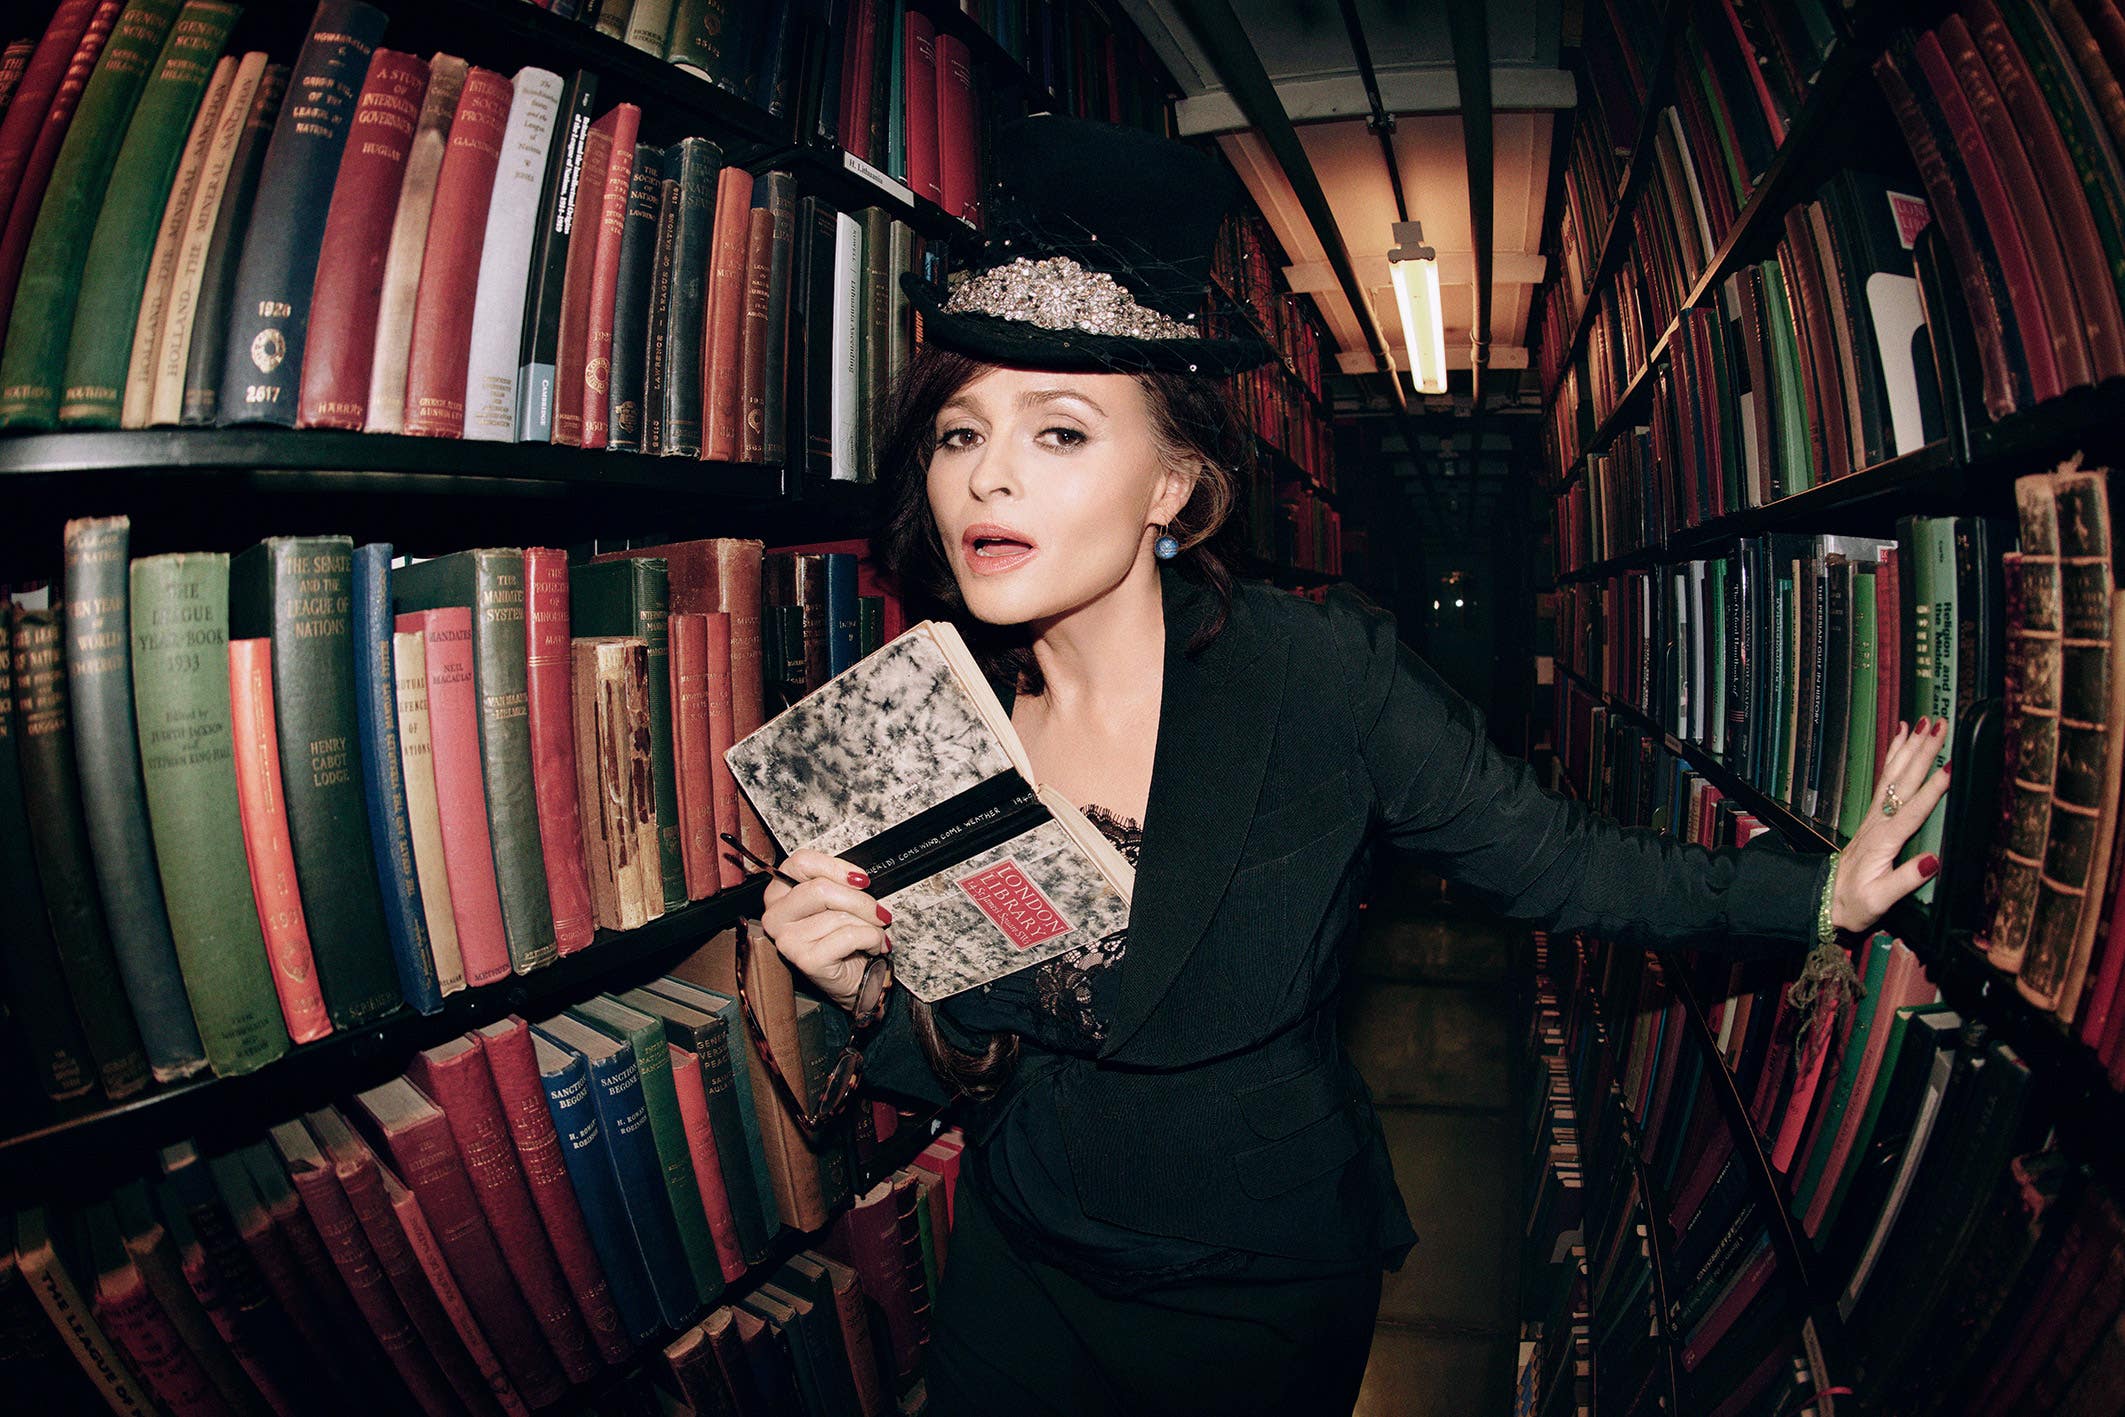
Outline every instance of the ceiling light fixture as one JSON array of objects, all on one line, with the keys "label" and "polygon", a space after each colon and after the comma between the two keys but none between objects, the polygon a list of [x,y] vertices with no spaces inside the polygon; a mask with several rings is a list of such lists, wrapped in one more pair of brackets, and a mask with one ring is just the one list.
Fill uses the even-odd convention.
[{"label": "ceiling light fixture", "polygon": [[1392,222],[1392,231],[1396,246],[1387,254],[1410,363],[1412,389],[1419,394],[1441,394],[1447,391],[1443,322],[1436,250],[1422,244],[1421,222]]}]

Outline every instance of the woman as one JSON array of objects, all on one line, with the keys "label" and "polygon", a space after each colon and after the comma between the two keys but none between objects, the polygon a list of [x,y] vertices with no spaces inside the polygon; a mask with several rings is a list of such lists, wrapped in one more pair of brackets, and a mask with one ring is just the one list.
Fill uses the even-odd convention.
[{"label": "woman", "polygon": [[[974,1097],[950,1259],[933,1311],[928,1386],[932,1413],[1349,1412],[1363,1374],[1382,1284],[1415,1242],[1367,1090],[1336,1040],[1336,1002],[1376,832],[1518,917],[1629,942],[1796,954],[1818,942],[1810,974],[1850,977],[1831,928],[1863,931],[1935,868],[1931,857],[1897,867],[1898,850],[1943,794],[1936,727],[1897,736],[1882,783],[1910,812],[1875,812],[1839,856],[1803,857],[1769,843],[1710,851],[1595,817],[1489,746],[1478,713],[1397,640],[1391,616],[1348,592],[1319,605],[1232,577],[1220,546],[1252,440],[1213,376],[1273,357],[1260,343],[1198,334],[1210,246],[1237,184],[1200,153],[1133,130],[1042,115],[999,133],[1000,202],[977,272],[946,291],[908,279],[926,334],[879,442],[882,479],[898,482],[881,552],[906,589],[938,597],[969,637],[1035,765],[1137,864],[1128,930],[929,1008],[894,987],[866,1048],[866,1085],[933,1102]],[[848,1010],[870,957],[889,951],[889,918],[849,862],[800,849],[768,888],[760,927],[821,992]]]}]

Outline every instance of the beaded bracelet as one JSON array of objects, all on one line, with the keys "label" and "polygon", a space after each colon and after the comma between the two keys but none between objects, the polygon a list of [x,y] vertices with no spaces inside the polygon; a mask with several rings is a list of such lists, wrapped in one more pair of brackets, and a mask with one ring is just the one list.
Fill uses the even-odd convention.
[{"label": "beaded bracelet", "polygon": [[[1787,1000],[1799,1011],[1802,1019],[1795,1045],[1797,1051],[1808,1039],[1818,1019],[1826,1015],[1834,1018],[1838,1009],[1861,998],[1865,990],[1846,950],[1839,942],[1837,929],[1832,922],[1832,905],[1841,852],[1834,851],[1830,854],[1818,908],[1812,944],[1798,978],[1787,990]],[[1824,993],[1843,996],[1843,1002],[1826,1011],[1817,1007]]]}]

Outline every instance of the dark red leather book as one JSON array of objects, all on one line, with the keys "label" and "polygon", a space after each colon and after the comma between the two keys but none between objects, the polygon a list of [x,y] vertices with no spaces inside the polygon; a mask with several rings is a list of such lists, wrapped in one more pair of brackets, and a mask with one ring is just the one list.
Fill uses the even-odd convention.
[{"label": "dark red leather book", "polygon": [[99,0],[62,0],[49,19],[0,117],[0,214],[8,214],[39,132],[46,123],[54,97],[99,6]]},{"label": "dark red leather book", "polygon": [[[7,328],[23,262],[57,155],[88,80],[123,8],[122,0],[102,0],[92,10],[62,59],[51,60],[42,41],[32,68],[55,62],[60,66],[56,81],[47,91],[48,100],[26,133],[12,125],[0,130],[0,138],[22,145],[4,226],[0,226],[0,333]],[[8,111],[28,114],[29,107],[19,90]],[[73,8],[69,5],[56,15],[47,30],[58,30]],[[9,153],[0,148],[0,163],[5,161]],[[22,88],[28,86],[32,76],[26,73]]]},{"label": "dark red leather book", "polygon": [[867,161],[872,157],[868,139],[873,96],[868,78],[872,70],[878,20],[878,0],[854,0],[847,12],[850,18],[844,44],[844,60],[841,73],[842,90],[838,136],[841,148]]},{"label": "dark red leather book", "polygon": [[[708,720],[708,766],[714,822],[719,830],[736,830],[740,819],[740,792],[724,756],[735,741],[732,692],[733,688],[731,627],[732,617],[724,611],[700,612],[705,637],[704,685]],[[719,847],[712,852],[715,869],[709,892],[742,883],[745,868]]]},{"label": "dark red leather book", "polygon": [[1828,481],[1846,467],[1845,422],[1837,396],[1839,372],[1825,300],[1827,296],[1805,207],[1793,207],[1785,214],[1781,263],[1787,274],[1790,298],[1795,302],[1796,322],[1801,338],[1801,370],[1806,391],[1814,482]]},{"label": "dark red leather book", "polygon": [[571,715],[569,583],[565,552],[552,548],[525,548],[524,557],[527,592],[527,699],[531,741],[534,791],[538,809],[542,854],[558,952],[564,956],[588,946],[594,937],[589,881],[578,805],[575,748]]},{"label": "dark red leather book", "polygon": [[738,457],[740,447],[742,330],[753,175],[736,165],[727,165],[719,172],[710,262],[710,273],[703,338],[703,458],[728,462]]},{"label": "dark red leather book", "polygon": [[[766,407],[767,382],[771,375],[767,356],[775,221],[772,209],[755,205],[748,211],[747,238],[741,317],[739,460],[756,463],[765,460]],[[779,369],[771,377],[780,378]]]},{"label": "dark red leather book", "polygon": [[523,1019],[512,1015],[476,1030],[524,1178],[548,1240],[593,1343],[607,1363],[618,1365],[629,1357],[634,1348],[621,1321],[568,1174],[538,1068],[529,1028]]},{"label": "dark red leather book", "polygon": [[[641,114],[638,106],[622,103],[610,115],[612,148],[598,205],[591,209],[598,213],[591,271],[583,366],[578,372],[582,403],[582,447],[605,448],[610,436],[612,351],[621,254]],[[561,377],[569,377],[565,365]]]},{"label": "dark red leather book", "polygon": [[[564,274],[558,347],[555,360],[555,401],[551,442],[582,447],[585,404],[583,373],[590,321],[594,266],[597,244],[587,228],[580,227],[569,243]],[[601,211],[607,172],[615,153],[614,134],[624,104],[613,108],[593,122],[586,136],[573,199],[573,210],[579,213]]]},{"label": "dark red leather book", "polygon": [[767,1410],[748,1358],[739,1326],[738,1312],[727,1306],[720,1306],[698,1325],[712,1351],[716,1365],[736,1402],[739,1415]]},{"label": "dark red leather book", "polygon": [[721,1165],[718,1147],[707,1108],[707,1099],[699,1055],[672,1042],[668,1047],[675,1093],[688,1153],[717,1258],[718,1269],[726,1283],[734,1283],[745,1274],[746,1266]]},{"label": "dark red leather book", "polygon": [[[912,1291],[909,1285],[895,1182],[889,1178],[878,1183],[833,1220],[827,1250],[856,1271],[864,1291],[882,1310],[895,1378],[904,1382],[919,1366],[923,1333],[916,1306],[927,1303],[920,1292],[919,1258],[915,1270],[918,1282]],[[907,1190],[912,1205],[912,1187],[903,1184],[900,1189]]]},{"label": "dark red leather book", "polygon": [[416,1199],[480,1328],[524,1402],[535,1408],[555,1401],[566,1392],[565,1380],[515,1282],[483,1212],[443,1112],[408,1079],[399,1078],[355,1095],[355,1105],[366,1117]]},{"label": "dark red leather book", "polygon": [[947,33],[936,36],[936,119],[940,157],[941,204],[948,213],[978,223],[979,185],[975,104],[970,54],[963,40]]},{"label": "dark red leather book", "polygon": [[544,1230],[519,1163],[509,1126],[479,1038],[466,1034],[414,1055],[407,1076],[442,1110],[479,1207],[500,1246],[502,1258],[562,1370],[571,1382],[584,1382],[598,1370],[599,1361]]},{"label": "dark red leather book", "polygon": [[380,48],[374,52],[349,131],[349,140],[337,173],[320,248],[301,378],[297,426],[361,429],[365,420],[386,259],[407,161],[428,78],[428,64],[412,55]]},{"label": "dark red leather book", "polygon": [[510,79],[475,65],[469,69],[450,128],[448,143],[438,176],[416,296],[407,375],[404,431],[417,436],[462,437],[475,295],[494,180],[499,164],[514,92]]},{"label": "dark red leather book", "polygon": [[[719,889],[717,819],[711,763],[715,758],[710,700],[708,616],[697,613],[669,616],[674,758],[686,892],[690,901],[713,895]],[[727,695],[727,648],[724,690]]]},{"label": "dark red leather book", "polygon": [[904,61],[904,144],[907,185],[919,196],[942,205],[938,135],[937,76],[934,23],[928,16],[910,7],[905,16]]},{"label": "dark red leather book", "polygon": [[1875,571],[1877,646],[1877,712],[1874,781],[1880,782],[1888,750],[1902,716],[1901,685],[1903,648],[1901,631],[1902,595],[1896,558],[1892,555],[1877,560]]}]

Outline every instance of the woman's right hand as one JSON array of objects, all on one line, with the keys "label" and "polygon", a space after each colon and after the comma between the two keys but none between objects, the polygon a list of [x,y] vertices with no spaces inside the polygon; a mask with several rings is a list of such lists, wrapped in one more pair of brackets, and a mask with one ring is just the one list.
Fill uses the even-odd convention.
[{"label": "woman's right hand", "polygon": [[871,956],[889,953],[891,947],[884,928],[891,920],[890,912],[862,889],[870,883],[866,874],[850,863],[817,850],[799,849],[780,862],[781,869],[802,883],[794,887],[772,877],[766,885],[761,926],[785,960],[812,980],[821,992],[847,1011],[853,1012],[860,983]]}]

